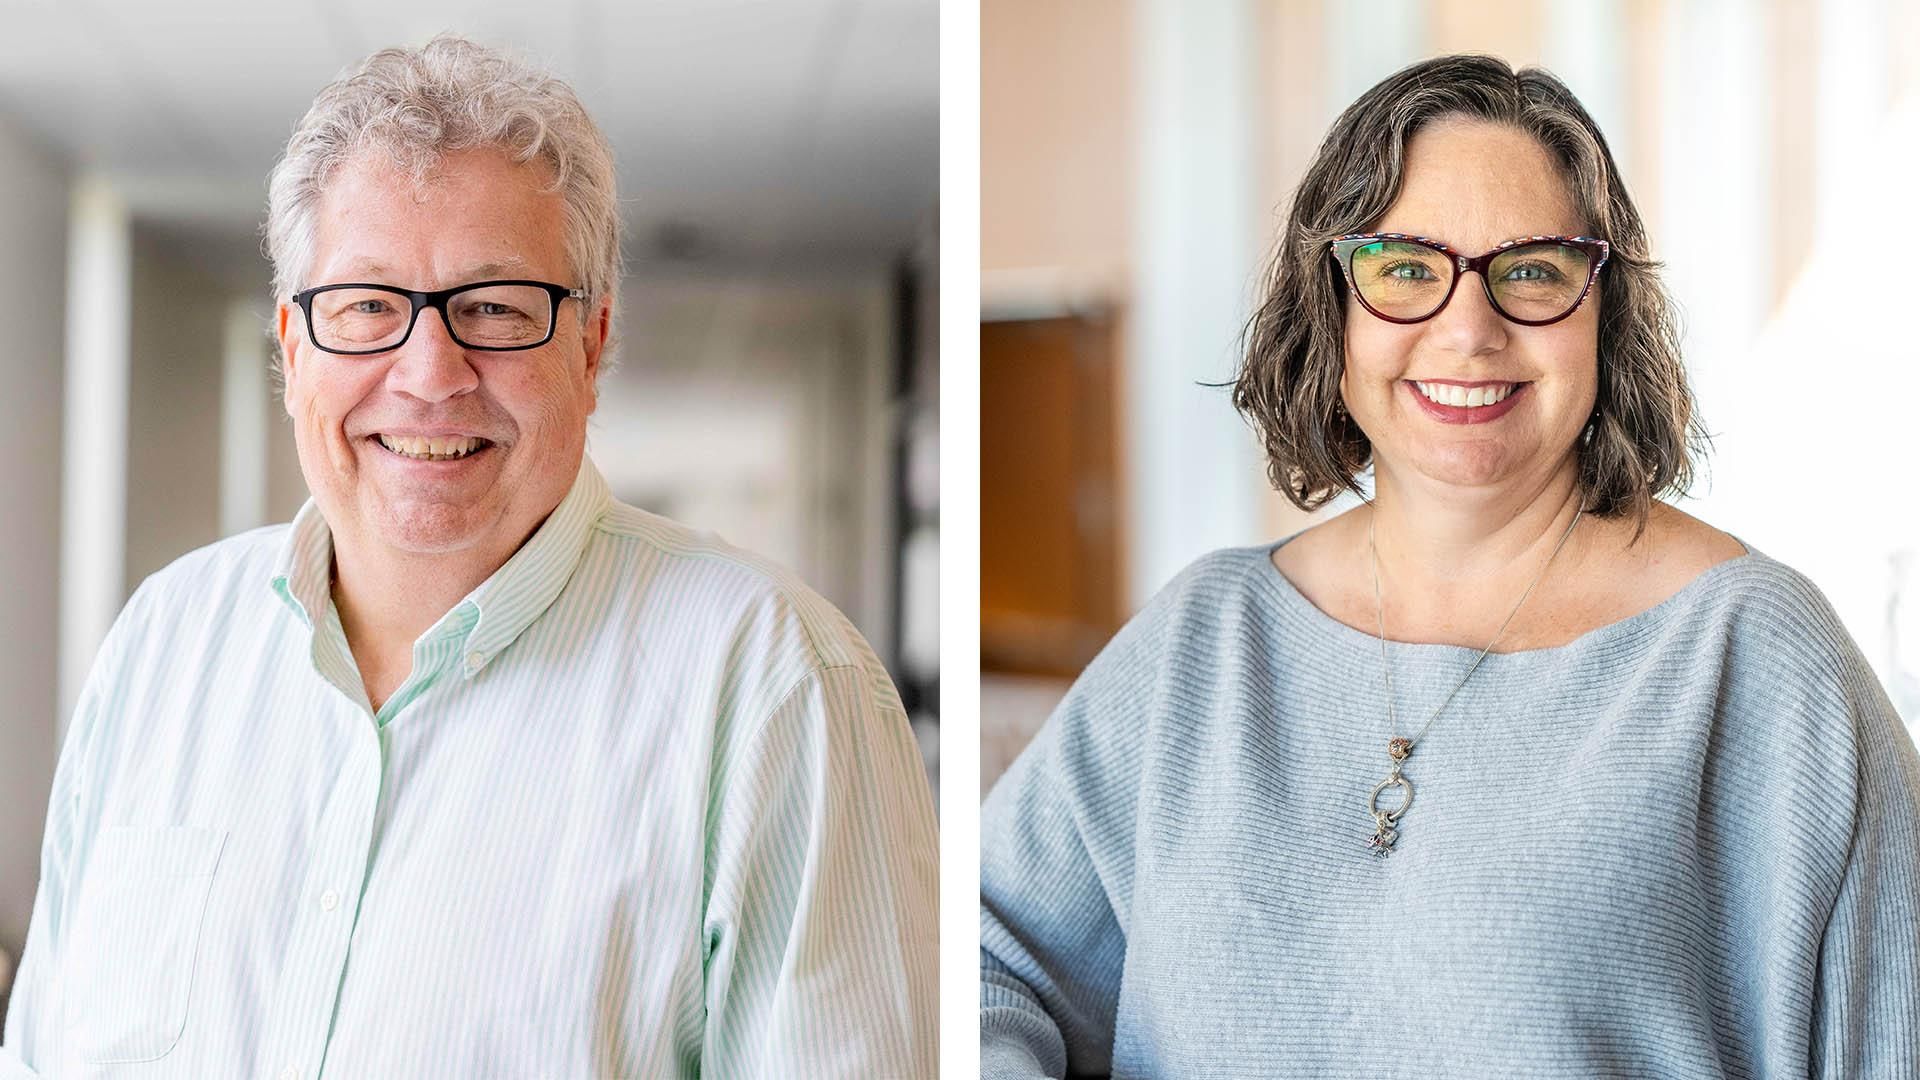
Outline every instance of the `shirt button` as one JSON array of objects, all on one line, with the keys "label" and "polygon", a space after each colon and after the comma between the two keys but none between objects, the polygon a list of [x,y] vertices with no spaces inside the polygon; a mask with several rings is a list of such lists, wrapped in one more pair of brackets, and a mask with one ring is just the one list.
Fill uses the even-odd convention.
[{"label": "shirt button", "polygon": [[280,1080],[298,1080],[299,1073],[295,1066],[288,1066],[279,1074]]},{"label": "shirt button", "polygon": [[484,665],[484,659],[482,655],[478,653],[471,653],[467,655],[465,662],[465,669],[470,674],[477,673]]},{"label": "shirt button", "polygon": [[[323,892],[320,898],[320,904],[323,910],[330,912],[337,908],[339,901],[339,894],[335,891],[330,889]],[[286,1075],[293,1075],[291,1068]]]}]

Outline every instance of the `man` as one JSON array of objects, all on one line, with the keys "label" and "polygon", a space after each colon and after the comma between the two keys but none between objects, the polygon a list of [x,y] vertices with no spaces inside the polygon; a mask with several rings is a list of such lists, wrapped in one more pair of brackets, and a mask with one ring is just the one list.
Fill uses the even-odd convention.
[{"label": "man", "polygon": [[936,849],[926,779],[889,678],[845,618],[786,574],[702,534],[615,502],[583,450],[619,274],[612,155],[568,88],[465,41],[441,37],[420,50],[386,50],[320,94],[273,176],[269,215],[285,398],[311,500],[290,526],[261,529],[190,554],[139,588],[102,647],[56,770],[39,891],[0,1066],[39,1075],[233,1077],[933,1076]]}]

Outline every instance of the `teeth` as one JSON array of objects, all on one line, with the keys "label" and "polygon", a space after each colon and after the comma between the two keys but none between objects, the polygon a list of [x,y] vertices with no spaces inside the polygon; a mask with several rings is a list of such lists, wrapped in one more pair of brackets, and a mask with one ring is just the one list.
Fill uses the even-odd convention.
[{"label": "teeth", "polygon": [[417,460],[444,461],[463,457],[486,445],[486,441],[475,437],[453,436],[419,437],[394,436],[382,434],[378,437],[385,448],[403,456]]},{"label": "teeth", "polygon": [[1468,388],[1452,384],[1415,382],[1417,389],[1430,400],[1440,404],[1470,408],[1491,405],[1503,400],[1516,389],[1517,384],[1500,384]]}]

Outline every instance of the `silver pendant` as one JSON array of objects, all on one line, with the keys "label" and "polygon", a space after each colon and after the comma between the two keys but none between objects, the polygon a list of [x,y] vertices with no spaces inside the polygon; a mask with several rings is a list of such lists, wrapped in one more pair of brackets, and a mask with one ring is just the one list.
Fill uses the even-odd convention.
[{"label": "silver pendant", "polygon": [[[1369,802],[1369,812],[1375,823],[1375,831],[1367,844],[1374,856],[1385,857],[1391,853],[1398,836],[1395,826],[1410,806],[1413,799],[1413,786],[1401,772],[1401,764],[1411,753],[1411,741],[1401,738],[1393,738],[1389,744],[1389,754],[1393,763],[1390,775],[1373,789]],[[1379,797],[1386,789],[1395,786],[1404,789],[1404,797],[1398,807],[1390,810],[1381,810],[1378,804]]]}]

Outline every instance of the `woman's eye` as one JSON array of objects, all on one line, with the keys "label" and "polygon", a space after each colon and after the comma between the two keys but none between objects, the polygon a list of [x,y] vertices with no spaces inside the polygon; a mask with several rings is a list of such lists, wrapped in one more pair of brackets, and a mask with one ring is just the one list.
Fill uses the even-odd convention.
[{"label": "woman's eye", "polygon": [[1555,268],[1542,264],[1521,264],[1510,269],[1506,276],[1507,280],[1514,281],[1546,281],[1558,279],[1559,275]]},{"label": "woman's eye", "polygon": [[1430,270],[1422,264],[1415,262],[1409,262],[1396,265],[1388,268],[1385,274],[1386,277],[1402,280],[1428,280],[1434,277]]}]

